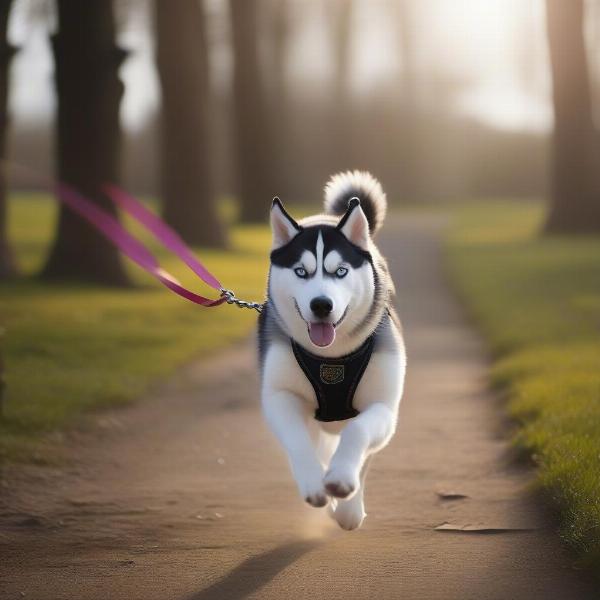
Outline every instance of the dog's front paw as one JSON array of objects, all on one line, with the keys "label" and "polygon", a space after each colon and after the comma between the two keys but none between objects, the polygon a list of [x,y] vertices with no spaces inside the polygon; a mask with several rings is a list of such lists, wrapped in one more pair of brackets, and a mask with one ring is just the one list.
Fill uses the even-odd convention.
[{"label": "dog's front paw", "polygon": [[360,486],[359,473],[349,465],[334,465],[327,472],[323,480],[324,487],[329,495],[338,498],[349,498],[353,496]]},{"label": "dog's front paw", "polygon": [[298,477],[297,480],[299,491],[303,499],[312,506],[318,508],[326,506],[329,500],[325,491],[323,484],[323,475],[321,470],[315,470],[315,472],[307,472]]},{"label": "dog's front paw", "polygon": [[320,508],[326,506],[328,502],[328,498],[324,490],[321,490],[311,493],[305,496],[305,501],[310,505],[316,508]]}]

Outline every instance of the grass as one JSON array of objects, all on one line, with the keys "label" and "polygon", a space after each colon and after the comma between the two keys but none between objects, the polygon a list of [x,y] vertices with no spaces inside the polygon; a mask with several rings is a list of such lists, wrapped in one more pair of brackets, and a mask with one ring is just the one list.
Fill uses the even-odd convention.
[{"label": "grass", "polygon": [[[132,264],[127,265],[138,287],[125,290],[86,285],[47,285],[30,276],[41,267],[51,239],[56,208],[53,202],[45,196],[28,195],[12,198],[10,204],[10,237],[17,252],[20,265],[26,275],[23,279],[0,284],[0,318],[4,333],[2,344],[6,372],[7,388],[0,428],[0,459],[30,459],[40,453],[39,441],[46,433],[59,430],[72,423],[85,411],[125,403],[141,395],[148,386],[195,356],[220,348],[248,335],[256,321],[256,313],[227,306],[210,309],[199,307],[174,295]],[[225,287],[232,288],[244,299],[262,299],[264,291],[270,235],[266,227],[236,226],[231,230],[229,251],[201,250],[198,255]],[[195,289],[214,298],[215,291],[203,285],[174,257],[158,251],[164,267]]]},{"label": "grass", "polygon": [[458,289],[494,350],[493,383],[507,392],[511,414],[521,425],[516,442],[529,451],[539,466],[539,480],[557,502],[560,509],[563,537],[575,547],[587,563],[600,567],[600,238],[539,235],[543,214],[540,205],[506,203],[466,206],[459,214],[448,240],[449,269]]}]

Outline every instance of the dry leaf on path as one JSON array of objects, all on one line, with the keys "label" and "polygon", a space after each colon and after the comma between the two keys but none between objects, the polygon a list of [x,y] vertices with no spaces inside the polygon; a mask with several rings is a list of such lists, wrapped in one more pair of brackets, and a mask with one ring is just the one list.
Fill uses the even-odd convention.
[{"label": "dry leaf on path", "polygon": [[492,534],[518,532],[524,532],[533,531],[532,528],[521,527],[499,526],[474,525],[470,524],[453,524],[445,522],[434,528],[437,531],[441,531],[461,533],[488,534]]},{"label": "dry leaf on path", "polygon": [[465,494],[451,490],[440,490],[436,492],[436,493],[441,500],[452,500],[465,499],[470,497]]}]

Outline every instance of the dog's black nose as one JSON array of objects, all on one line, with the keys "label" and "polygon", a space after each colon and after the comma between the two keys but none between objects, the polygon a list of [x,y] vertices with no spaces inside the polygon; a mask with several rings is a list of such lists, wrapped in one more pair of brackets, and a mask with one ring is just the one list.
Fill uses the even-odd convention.
[{"label": "dog's black nose", "polygon": [[330,298],[324,296],[320,296],[312,299],[310,303],[310,307],[315,316],[319,318],[324,318],[328,316],[331,312],[333,308],[333,304]]}]

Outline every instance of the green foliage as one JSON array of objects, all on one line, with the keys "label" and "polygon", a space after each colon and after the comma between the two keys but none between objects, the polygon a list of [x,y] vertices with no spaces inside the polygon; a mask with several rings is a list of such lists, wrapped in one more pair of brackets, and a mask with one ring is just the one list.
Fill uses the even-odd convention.
[{"label": "green foliage", "polygon": [[539,465],[539,481],[549,490],[561,509],[563,535],[591,564],[600,565],[600,239],[589,237],[544,237],[540,235],[542,208],[538,205],[503,203],[467,206],[460,213],[448,241],[449,268],[460,292],[491,344],[496,358],[493,370],[493,382],[508,392],[510,413],[522,424],[516,441],[529,450]]},{"label": "green foliage", "polygon": [[[126,402],[141,395],[150,383],[168,374],[191,358],[224,346],[248,335],[256,323],[256,312],[226,306],[212,309],[201,308],[172,294],[131,263],[131,275],[139,287],[132,289],[110,289],[88,285],[48,285],[30,276],[18,281],[0,284],[0,318],[4,331],[3,348],[8,386],[0,429],[0,457],[31,457],[41,434],[60,429],[86,410]],[[200,250],[199,255],[208,268],[217,275],[225,287],[233,288],[241,298],[263,299],[269,243],[268,227],[240,226],[232,229],[230,237],[231,247],[226,251]],[[17,251],[20,265],[26,274],[33,275],[42,264],[51,237],[55,207],[52,201],[41,196],[19,196],[10,203],[10,236]],[[165,252],[157,251],[165,268],[198,291],[214,297],[215,291],[202,284],[174,257]]]}]

